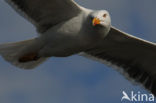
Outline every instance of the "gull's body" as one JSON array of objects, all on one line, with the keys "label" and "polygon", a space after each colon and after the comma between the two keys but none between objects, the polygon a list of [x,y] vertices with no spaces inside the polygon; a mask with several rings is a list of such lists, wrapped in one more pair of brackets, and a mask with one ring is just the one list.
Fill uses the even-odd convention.
[{"label": "gull's body", "polygon": [[[40,37],[41,41],[45,41],[46,45],[40,52],[41,57],[42,56],[46,56],[48,57],[53,56],[62,57],[69,56],[73,54],[79,53],[86,50],[87,48],[85,47],[91,47],[106,36],[107,35],[107,31],[106,33],[102,32],[103,33],[99,33],[96,35],[91,35],[98,32],[94,30],[91,29],[93,28],[91,22],[89,22],[88,17],[88,16],[91,12],[91,11],[84,8],[82,9],[85,11],[83,11],[77,16],[71,19],[56,25],[53,27],[47,30],[46,32],[42,33]],[[89,29],[85,29],[85,27],[91,28]],[[70,25],[72,24],[77,24],[75,25]]]},{"label": "gull's body", "polygon": [[[49,29],[45,32],[41,34],[40,38],[43,39],[40,41],[44,41],[48,44],[41,50],[40,54],[48,57],[52,56],[56,56],[60,57],[65,56],[69,56],[73,54],[81,52],[81,51],[86,49],[86,46],[92,45],[90,44],[97,41],[94,40],[94,35],[91,36],[87,34],[89,34],[90,30],[86,31],[89,33],[86,33],[86,32],[82,26],[87,25],[90,25],[88,24],[87,24],[87,19],[86,19],[90,11],[89,10],[87,15],[83,12],[81,12],[78,16],[66,21],[56,25],[53,27]],[[83,24],[83,21],[86,22],[86,24]],[[70,25],[72,24],[78,24],[76,25]],[[84,39],[89,39],[91,40],[86,40]],[[50,43],[47,43],[48,42]]]},{"label": "gull's body", "polygon": [[37,30],[40,35],[36,38],[16,43],[4,44],[0,45],[0,53],[4,58],[6,60],[12,64],[18,67],[26,69],[31,69],[37,66],[46,60],[47,58],[55,56],[56,57],[61,57],[72,56],[70,55],[81,53],[81,55],[100,61],[103,63],[113,65],[120,68],[119,70],[123,72],[127,76],[142,84],[145,88],[149,90],[156,95],[156,44],[141,39],[130,35],[119,30],[111,26],[111,19],[109,13],[105,10],[100,10],[96,11],[84,8],[75,3],[73,0],[5,0],[14,7],[15,10],[32,23],[33,23]]}]

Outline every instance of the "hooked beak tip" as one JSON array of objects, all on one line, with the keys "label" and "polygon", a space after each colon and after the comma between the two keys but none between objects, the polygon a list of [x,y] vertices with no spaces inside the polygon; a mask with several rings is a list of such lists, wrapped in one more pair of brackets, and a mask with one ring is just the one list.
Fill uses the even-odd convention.
[{"label": "hooked beak tip", "polygon": [[100,20],[98,18],[94,18],[92,22],[93,26],[97,26],[95,25],[100,24]]}]

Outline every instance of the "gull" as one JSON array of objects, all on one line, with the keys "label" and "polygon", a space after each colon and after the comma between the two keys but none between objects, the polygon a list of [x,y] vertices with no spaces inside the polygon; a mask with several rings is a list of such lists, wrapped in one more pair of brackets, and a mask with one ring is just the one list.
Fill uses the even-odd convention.
[{"label": "gull", "polygon": [[0,45],[0,55],[7,61],[16,66],[20,68],[27,69],[32,69],[36,67],[45,61],[50,57],[65,57],[70,56],[76,54],[96,60],[101,62],[107,65],[118,69],[125,77],[143,85],[145,88],[155,95],[156,95],[156,44],[136,37],[122,31],[116,28],[111,25],[111,18],[108,11],[104,10],[93,10],[85,8],[79,5],[73,0],[5,0],[22,16],[29,21],[35,26],[39,36],[31,39],[14,43],[6,43]]}]

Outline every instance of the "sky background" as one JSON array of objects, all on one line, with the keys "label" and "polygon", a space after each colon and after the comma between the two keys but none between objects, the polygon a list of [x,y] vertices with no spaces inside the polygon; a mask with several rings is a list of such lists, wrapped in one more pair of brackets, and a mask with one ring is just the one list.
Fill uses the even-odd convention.
[{"label": "sky background", "polygon": [[[70,57],[64,58],[51,58],[46,62],[35,69],[30,71],[26,70],[22,70],[15,67],[11,65],[5,61],[0,57],[0,103],[121,103],[122,92],[123,90],[129,93],[132,91],[144,93],[149,93],[140,86],[133,84],[127,80],[115,70],[100,63],[75,55]],[[147,40],[155,42],[156,40],[155,28],[156,20],[156,5],[156,0],[77,0],[75,1],[85,7],[93,9],[105,9],[109,11],[111,15],[112,19],[112,25],[124,31]],[[16,13],[9,5],[2,0],[0,2],[0,43],[13,42],[28,39],[37,36],[35,29],[32,24],[28,22]]]}]

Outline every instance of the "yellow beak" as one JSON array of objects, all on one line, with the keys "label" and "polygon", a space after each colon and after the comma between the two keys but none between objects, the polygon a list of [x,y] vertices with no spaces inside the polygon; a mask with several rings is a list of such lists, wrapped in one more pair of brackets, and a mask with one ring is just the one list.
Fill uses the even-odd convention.
[{"label": "yellow beak", "polygon": [[92,22],[93,26],[97,26],[95,25],[100,24],[100,20],[98,18],[94,18]]}]

